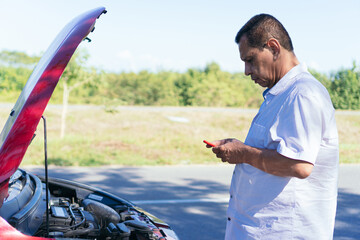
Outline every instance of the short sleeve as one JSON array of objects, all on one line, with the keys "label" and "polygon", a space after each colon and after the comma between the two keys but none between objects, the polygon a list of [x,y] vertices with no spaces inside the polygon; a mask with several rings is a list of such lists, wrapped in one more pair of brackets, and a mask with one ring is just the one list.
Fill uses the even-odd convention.
[{"label": "short sleeve", "polygon": [[279,143],[277,147],[277,152],[284,156],[293,159],[306,161],[314,164],[319,151],[322,137],[322,129],[323,125],[322,118],[322,110],[319,103],[320,99],[310,94],[297,94],[293,97],[289,97],[283,106],[277,117],[277,125],[270,128],[270,132],[272,139]]}]

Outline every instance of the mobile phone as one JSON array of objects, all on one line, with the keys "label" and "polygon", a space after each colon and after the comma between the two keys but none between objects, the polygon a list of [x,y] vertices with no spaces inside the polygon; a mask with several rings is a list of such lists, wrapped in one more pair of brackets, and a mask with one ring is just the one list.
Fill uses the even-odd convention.
[{"label": "mobile phone", "polygon": [[213,147],[216,147],[216,145],[206,140],[203,140],[203,142]]}]

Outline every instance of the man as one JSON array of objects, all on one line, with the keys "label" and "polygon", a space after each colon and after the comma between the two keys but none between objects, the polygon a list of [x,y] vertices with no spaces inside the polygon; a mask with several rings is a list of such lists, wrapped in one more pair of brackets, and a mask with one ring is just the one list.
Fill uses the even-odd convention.
[{"label": "man", "polygon": [[214,141],[213,153],[224,162],[236,164],[230,188],[230,197],[227,215],[226,239],[324,239],[332,239],[334,226],[337,196],[338,154],[338,138],[333,107],[328,92],[307,70],[305,65],[299,63],[294,53],[291,39],[282,24],[271,15],[261,14],[253,17],[238,32],[235,40],[239,47],[240,57],[245,64],[245,74],[250,75],[252,80],[266,89],[263,94],[264,101],[253,121],[244,143],[235,139],[226,139]]}]

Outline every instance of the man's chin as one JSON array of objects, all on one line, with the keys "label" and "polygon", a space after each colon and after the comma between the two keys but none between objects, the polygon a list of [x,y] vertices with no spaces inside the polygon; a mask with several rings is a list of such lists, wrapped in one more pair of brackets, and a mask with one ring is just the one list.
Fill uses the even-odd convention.
[{"label": "man's chin", "polygon": [[268,88],[268,84],[264,82],[259,81],[261,82],[257,82],[255,83],[261,86],[261,87]]},{"label": "man's chin", "polygon": [[254,83],[259,85],[263,87],[266,85],[266,82],[263,81],[259,79],[251,79],[255,82]]}]

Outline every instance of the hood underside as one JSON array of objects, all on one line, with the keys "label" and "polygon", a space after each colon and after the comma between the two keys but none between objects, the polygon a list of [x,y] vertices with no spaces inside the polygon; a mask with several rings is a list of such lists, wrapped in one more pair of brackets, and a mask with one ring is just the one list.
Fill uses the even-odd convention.
[{"label": "hood underside", "polygon": [[83,14],[74,19],[68,24],[63,29],[57,36],[38,63],[27,82],[14,107],[11,111],[10,115],[0,135],[0,207],[4,197],[7,195],[7,186],[10,176],[17,170],[34,135],[36,128],[52,94],[64,70],[76,49],[83,39],[93,30],[96,20],[101,14],[106,12],[104,7],[99,7]]}]

